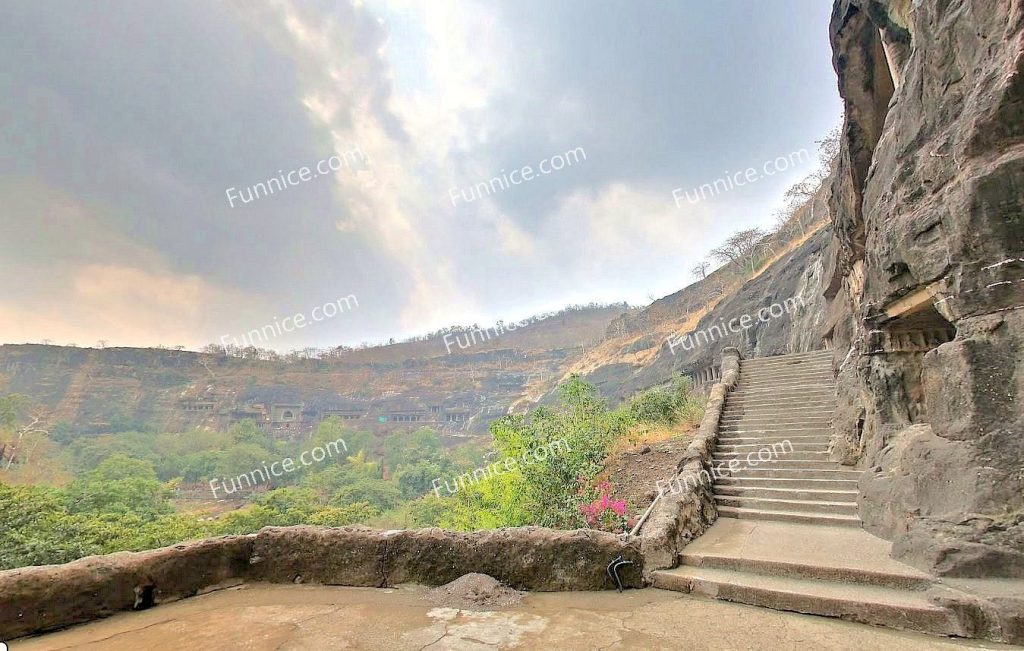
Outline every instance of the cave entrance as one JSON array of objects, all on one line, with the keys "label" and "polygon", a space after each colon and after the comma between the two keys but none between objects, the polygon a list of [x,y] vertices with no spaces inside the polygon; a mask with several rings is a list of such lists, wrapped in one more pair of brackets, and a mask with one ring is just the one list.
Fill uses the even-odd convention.
[{"label": "cave entrance", "polygon": [[943,344],[953,340],[957,333],[955,325],[949,321],[936,309],[934,300],[938,290],[934,287],[927,287],[891,303],[883,310],[887,319],[881,326],[882,348],[888,353],[901,354],[905,361],[901,366],[902,383],[907,400],[909,420],[913,423],[927,422],[922,373],[925,354]]}]

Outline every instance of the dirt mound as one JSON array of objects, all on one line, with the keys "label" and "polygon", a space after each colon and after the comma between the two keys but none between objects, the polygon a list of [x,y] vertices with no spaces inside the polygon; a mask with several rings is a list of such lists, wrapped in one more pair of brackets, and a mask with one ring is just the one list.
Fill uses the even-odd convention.
[{"label": "dirt mound", "polygon": [[502,584],[488,575],[470,572],[447,584],[430,590],[426,597],[436,605],[471,610],[490,610],[514,605],[521,601],[523,594]]}]

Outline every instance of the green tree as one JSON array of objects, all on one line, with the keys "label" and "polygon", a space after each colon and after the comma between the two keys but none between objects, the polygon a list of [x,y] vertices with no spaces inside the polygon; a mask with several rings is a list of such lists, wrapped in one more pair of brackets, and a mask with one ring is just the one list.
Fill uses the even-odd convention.
[{"label": "green tree", "polygon": [[66,490],[68,510],[75,513],[133,514],[146,520],[150,520],[173,511],[169,501],[170,491],[156,479],[156,474],[151,463],[117,454],[104,461],[95,469],[70,484]]},{"label": "green tree", "polygon": [[419,460],[424,459],[435,458],[441,451],[443,447],[438,433],[429,428],[421,428],[412,432],[395,432],[384,442],[384,457],[386,467],[393,469],[400,465],[414,463]]},{"label": "green tree", "polygon": [[364,502],[357,502],[344,507],[327,507],[320,509],[307,518],[306,523],[312,525],[336,527],[365,522],[379,515],[380,511],[371,504]]},{"label": "green tree", "polygon": [[434,480],[442,477],[443,473],[441,466],[436,462],[426,459],[422,459],[412,464],[401,465],[395,470],[394,479],[404,499],[412,499],[428,492],[431,488]]},{"label": "green tree", "polygon": [[499,456],[486,467],[504,463],[506,459],[515,461],[512,472],[488,473],[469,482],[464,482],[450,500],[448,510],[441,519],[443,525],[463,529],[472,529],[531,524],[564,528],[586,526],[579,509],[579,478],[590,480],[599,471],[611,443],[625,434],[634,421],[627,410],[609,410],[597,394],[596,388],[574,375],[560,387],[560,405],[554,408],[540,407],[528,415],[508,415],[491,424],[491,430]]},{"label": "green tree", "polygon": [[259,428],[257,424],[251,419],[246,419],[231,426],[228,431],[232,441],[237,444],[248,444],[260,447],[268,451],[276,451],[273,439],[271,436]]},{"label": "green tree", "polygon": [[331,496],[330,502],[331,506],[344,507],[356,503],[365,502],[370,504],[382,511],[394,508],[403,500],[400,491],[391,483],[378,478],[361,478],[355,483],[342,487]]}]

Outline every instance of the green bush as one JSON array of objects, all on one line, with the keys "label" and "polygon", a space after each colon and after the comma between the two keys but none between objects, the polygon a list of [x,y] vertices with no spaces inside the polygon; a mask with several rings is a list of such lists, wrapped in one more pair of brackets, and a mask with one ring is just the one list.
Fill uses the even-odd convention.
[{"label": "green bush", "polygon": [[689,378],[680,374],[676,376],[668,386],[651,388],[636,395],[629,401],[627,408],[632,418],[638,422],[662,423],[670,425],[687,421],[694,422],[699,420],[703,413],[703,400],[694,394],[692,384]]},{"label": "green bush", "polygon": [[[531,524],[561,528],[574,528],[586,525],[579,508],[578,483],[579,478],[591,478],[598,472],[612,442],[624,435],[634,420],[627,410],[609,410],[599,397],[594,386],[573,375],[560,389],[561,404],[556,408],[540,407],[528,415],[508,415],[491,424],[491,430],[499,456],[487,466],[510,459],[517,462],[513,471],[492,474],[461,487],[452,497],[450,509],[442,519],[443,525],[461,529],[474,529]],[[543,460],[533,454],[544,450]]]}]

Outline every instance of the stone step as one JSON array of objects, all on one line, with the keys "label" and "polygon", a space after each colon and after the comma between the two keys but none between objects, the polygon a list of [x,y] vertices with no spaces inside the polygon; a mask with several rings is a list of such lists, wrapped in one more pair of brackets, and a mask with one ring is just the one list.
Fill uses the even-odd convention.
[{"label": "stone step", "polygon": [[802,401],[793,400],[787,401],[765,399],[759,404],[736,401],[728,401],[723,407],[723,415],[734,416],[752,415],[763,416],[767,414],[794,415],[812,417],[831,417],[837,406],[836,402],[826,403],[806,399]]},{"label": "stone step", "polygon": [[858,494],[857,490],[786,489],[757,487],[748,487],[732,485],[716,485],[713,492],[717,495],[740,497],[812,501],[855,502]]},{"label": "stone step", "polygon": [[[736,384],[733,390],[738,391],[746,389],[757,389],[761,390],[770,389],[775,389],[782,390],[788,388],[773,380],[770,386],[758,386],[767,384],[767,381],[748,382],[741,377]],[[806,381],[808,378],[794,378],[794,380],[806,380],[798,383],[804,385],[810,384],[814,390],[821,391],[834,391],[835,383],[833,380],[814,380]],[[787,381],[789,385],[795,382]]]},{"label": "stone step", "polygon": [[770,512],[788,512],[809,513],[817,515],[844,515],[857,516],[857,505],[855,501],[786,500],[782,499],[724,495],[714,493],[716,504],[720,507],[729,507]]},{"label": "stone step", "polygon": [[757,360],[740,360],[740,367],[741,371],[755,370],[788,369],[815,369],[824,367],[828,368],[832,368],[832,360],[831,356],[825,356],[815,359],[805,358],[801,359],[793,358],[784,359],[780,358],[773,360],[768,358],[764,358]]},{"label": "stone step", "polygon": [[832,427],[807,427],[782,425],[770,427],[724,426],[719,428],[718,433],[719,439],[728,438],[751,438],[761,440],[789,440],[795,442],[799,439],[823,438],[827,440],[831,438],[834,432]]},{"label": "stone step", "polygon": [[829,364],[813,365],[782,366],[770,368],[747,368],[741,367],[739,377],[740,381],[751,378],[761,379],[768,377],[820,377],[831,383],[836,379],[830,363]]},{"label": "stone step", "polygon": [[830,366],[822,366],[817,367],[801,368],[797,365],[792,368],[742,368],[739,378],[741,380],[771,378],[826,378],[829,382],[836,379]]},{"label": "stone step", "polygon": [[[834,470],[840,465],[832,461],[819,461],[797,460],[780,458],[762,462],[758,461],[758,467],[770,468],[780,470],[804,470],[817,469]],[[718,466],[723,464],[727,467],[730,460],[737,457],[722,458],[720,457],[712,457],[713,466]],[[742,463],[743,459],[741,456],[740,460]]]},{"label": "stone step", "polygon": [[834,386],[834,377],[814,374],[793,374],[788,375],[757,377],[740,377],[735,388],[752,388],[764,386],[771,387],[778,387],[796,384],[802,385],[815,384],[824,387]]},{"label": "stone step", "polygon": [[684,552],[680,554],[680,561],[684,566],[735,571],[777,577],[839,582],[878,586],[900,590],[917,591],[926,590],[934,584],[932,578],[923,574],[890,572],[838,566],[778,561],[735,556],[700,554],[688,554]]},{"label": "stone step", "polygon": [[738,406],[748,407],[769,406],[777,405],[791,407],[808,407],[813,406],[825,408],[835,408],[839,402],[834,395],[822,397],[804,394],[778,397],[769,396],[758,398],[747,398],[731,393],[726,400],[726,405],[733,407]]},{"label": "stone step", "polygon": [[790,436],[832,436],[834,430],[831,423],[778,422],[762,423],[738,421],[721,424],[718,429],[719,435],[725,437],[779,437],[786,438]]},{"label": "stone step", "polygon": [[825,403],[832,402],[836,402],[836,395],[834,389],[830,387],[816,389],[812,391],[805,391],[793,392],[792,395],[784,395],[785,391],[778,391],[773,394],[744,396],[739,387],[735,387],[732,392],[728,394],[727,400],[737,403],[754,404],[771,400],[781,400],[787,402],[792,402],[799,399]]},{"label": "stone step", "polygon": [[[750,406],[738,407],[734,405],[728,405],[729,413],[722,409],[722,422],[733,423],[737,421],[761,421],[774,423],[781,421],[789,421],[829,423],[833,420],[834,409],[801,404],[776,404],[765,404],[757,406]],[[771,413],[770,409],[775,409],[775,416],[764,416]]]},{"label": "stone step", "polygon": [[742,571],[704,567],[683,566],[670,570],[661,570],[653,573],[652,580],[655,587],[756,606],[838,618],[850,621],[940,635],[962,635],[963,631],[950,611],[932,604],[923,592],[855,583],[775,576]]},{"label": "stone step", "polygon": [[721,415],[720,421],[731,424],[737,422],[758,420],[767,422],[786,421],[804,421],[817,422],[832,421],[834,413],[811,409],[793,408],[787,410],[777,407],[775,408],[764,408],[764,410],[757,410],[737,411],[726,408]]},{"label": "stone step", "polygon": [[802,400],[792,399],[788,400],[782,399],[776,400],[765,399],[756,403],[729,399],[723,407],[723,412],[733,415],[776,413],[786,413],[795,412],[805,415],[832,415],[838,403],[833,400],[829,402],[814,400],[807,398]]},{"label": "stone step", "polygon": [[[792,459],[787,457],[779,458],[779,462],[807,462],[832,463],[834,467],[823,469],[806,469],[792,470],[774,465],[769,461],[763,463],[757,460],[758,465],[749,467],[743,466],[744,470],[730,479],[740,478],[745,481],[762,480],[834,480],[858,482],[862,474],[860,470],[849,470],[844,467],[829,460],[820,458],[800,459]],[[727,462],[735,457],[741,464],[745,463],[747,455],[724,455],[715,454],[713,458]],[[792,453],[796,454],[815,454],[813,453]],[[731,478],[723,478],[724,481]]]},{"label": "stone step", "polygon": [[772,416],[768,416],[753,414],[723,414],[719,421],[720,427],[734,427],[746,426],[756,429],[762,428],[769,429],[776,429],[780,427],[806,427],[830,430],[833,425],[833,419],[832,415],[798,416],[779,414]]},{"label": "stone step", "polygon": [[747,396],[741,393],[734,392],[727,395],[725,405],[731,408],[760,408],[767,407],[802,408],[817,407],[823,409],[833,409],[838,402],[834,393],[830,391],[828,393],[815,395],[807,392],[795,392],[791,395],[777,395],[769,394],[754,396]]},{"label": "stone step", "polygon": [[722,409],[722,417],[730,420],[734,420],[746,417],[757,417],[764,418],[765,414],[774,414],[774,418],[791,420],[798,419],[831,419],[836,410],[837,402],[812,402],[808,400],[798,401],[782,402],[775,400],[769,401],[767,400],[760,404],[755,404],[747,402],[727,402]]},{"label": "stone step", "polygon": [[802,384],[814,384],[824,388],[834,387],[835,383],[835,378],[830,375],[816,373],[812,374],[798,374],[754,376],[742,375],[738,378],[736,389],[760,385],[778,386],[797,383]]},{"label": "stone step", "polygon": [[[806,430],[793,429],[789,430],[766,431],[762,430],[744,430],[719,432],[718,447],[739,445],[750,446],[751,451],[766,447],[780,454],[785,453],[803,451],[827,451],[815,448],[801,447],[811,445],[827,445],[830,439],[829,430]],[[722,439],[751,438],[756,440],[748,443],[731,443]]]},{"label": "stone step", "polygon": [[748,571],[775,576],[843,581],[915,590],[926,589],[936,581],[934,577],[890,558],[891,543],[860,529],[848,527],[824,527],[802,524],[721,518],[703,535],[686,546],[680,555],[680,561],[693,566]]},{"label": "stone step", "polygon": [[812,382],[796,382],[792,384],[780,384],[761,386],[742,386],[737,384],[735,389],[731,390],[733,395],[783,395],[787,394],[796,395],[802,395],[810,393],[825,393],[831,395],[835,395],[836,387],[832,385],[823,384]]},{"label": "stone step", "polygon": [[827,409],[819,407],[790,405],[763,405],[765,406],[739,408],[732,406],[724,408],[721,417],[721,421],[758,420],[768,421],[779,420],[808,420],[812,422],[831,421],[834,415],[834,409]]},{"label": "stone step", "polygon": [[724,476],[716,480],[715,485],[728,485],[750,487],[789,488],[790,489],[812,489],[823,490],[827,489],[842,490],[858,490],[858,481],[851,479],[845,479],[838,477],[830,479],[812,475],[813,471],[799,471],[783,477],[749,477],[753,469],[740,471],[729,477]]},{"label": "stone step", "polygon": [[790,375],[827,376],[831,381],[835,377],[831,363],[810,363],[806,364],[761,366],[755,367],[740,366],[740,379],[751,377],[780,376]]},{"label": "stone step", "polygon": [[731,423],[743,421],[761,421],[766,422],[789,421],[808,421],[814,423],[831,422],[836,412],[832,409],[824,409],[812,407],[801,407],[785,405],[776,405],[744,409],[732,407],[726,407],[721,414],[720,422],[726,422]]},{"label": "stone step", "polygon": [[799,390],[788,394],[778,392],[774,393],[769,392],[758,394],[746,394],[736,391],[729,394],[726,399],[728,407],[757,407],[766,406],[765,403],[787,406],[812,406],[827,407],[838,403],[835,394],[832,390],[816,392],[803,390]]},{"label": "stone step", "polygon": [[[773,458],[791,460],[814,461],[830,461],[827,451],[811,451],[775,452],[769,447],[768,449]],[[749,455],[753,454],[752,459],[760,463],[757,453],[764,446],[756,446],[751,449],[740,451],[717,448],[714,452],[715,457],[727,460],[734,458],[745,464]],[[752,467],[751,471],[756,470]],[[768,453],[763,456],[767,457]]]},{"label": "stone step", "polygon": [[788,362],[799,361],[818,358],[832,359],[832,351],[824,350],[818,350],[814,351],[808,351],[761,357],[746,358],[740,360],[740,364],[762,364],[772,362]]},{"label": "stone step", "polygon": [[[742,398],[749,402],[761,400],[771,397],[776,397],[781,399],[808,398],[825,401],[836,399],[836,389],[832,386],[815,386],[811,388],[792,391],[787,388],[776,388],[773,392],[772,388],[757,387],[753,388],[746,388],[736,385],[728,395],[730,400],[735,400]],[[751,394],[745,397],[743,393]]]},{"label": "stone step", "polygon": [[724,444],[720,442],[716,449],[716,453],[743,453],[756,452],[760,450],[766,449],[780,457],[801,452],[817,452],[828,453],[828,443],[797,443],[791,441],[789,445],[775,444],[774,449],[771,444],[767,445],[761,443],[741,444]]},{"label": "stone step", "polygon": [[726,442],[722,439],[730,439],[743,438],[754,439],[753,443],[761,440],[768,443],[789,441],[793,443],[801,442],[808,443],[819,439],[824,442],[831,440],[833,432],[831,428],[782,428],[760,429],[723,429],[718,430],[719,442]]},{"label": "stone step", "polygon": [[718,428],[720,436],[730,435],[734,436],[741,433],[748,435],[780,436],[784,438],[787,433],[796,436],[831,436],[833,429],[830,425],[817,426],[813,424],[797,423],[774,423],[770,425],[755,425],[743,423],[739,425],[724,425]]},{"label": "stone step", "polygon": [[819,369],[769,370],[757,370],[749,369],[741,371],[739,378],[740,382],[753,380],[757,381],[793,378],[812,378],[819,379],[824,382],[834,382],[835,378],[831,368],[823,368]]},{"label": "stone step", "polygon": [[722,506],[717,507],[719,517],[725,517],[741,519],[748,519],[832,526],[845,526],[858,528],[862,526],[859,518],[855,515],[813,513],[794,511],[780,511]]},{"label": "stone step", "polygon": [[[749,468],[744,471],[743,478],[750,479],[818,479],[858,481],[864,471],[847,469],[839,464],[835,464],[835,469],[815,470],[809,470],[801,471],[794,475],[794,471],[783,470],[758,466]],[[789,457],[794,454],[816,454],[814,453],[793,453],[779,459],[788,460],[793,460]],[[822,461],[816,457],[811,459],[801,459],[805,461]],[[725,459],[731,455],[722,454],[720,458]],[[740,461],[745,460],[746,455],[742,455]]]},{"label": "stone step", "polygon": [[812,363],[748,366],[740,365],[740,378],[758,376],[791,375],[807,375],[811,376],[826,375],[830,378],[834,378],[834,372],[831,362],[825,363]]},{"label": "stone step", "polygon": [[816,434],[814,435],[789,435],[781,434],[777,435],[769,433],[763,436],[734,436],[735,433],[724,432],[720,432],[717,443],[721,445],[732,445],[753,444],[770,445],[773,443],[782,443],[788,441],[794,444],[799,443],[819,443],[828,444],[831,437],[827,435]]},{"label": "stone step", "polygon": [[830,425],[835,415],[835,410],[819,408],[793,406],[786,409],[787,405],[767,405],[742,409],[735,407],[727,407],[722,410],[722,416],[718,422],[727,425],[734,425],[740,423],[785,423],[789,422],[802,423],[807,422],[822,425]]},{"label": "stone step", "polygon": [[832,360],[827,358],[819,360],[804,360],[797,363],[785,363],[769,364],[765,363],[757,364],[740,362],[740,368],[743,373],[786,372],[814,372],[824,370],[832,371]]}]

